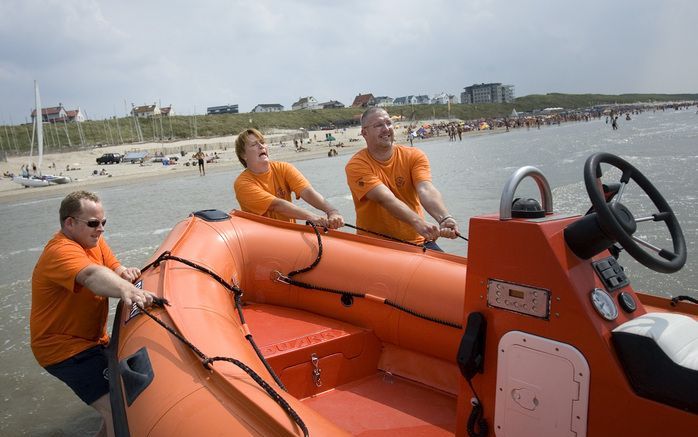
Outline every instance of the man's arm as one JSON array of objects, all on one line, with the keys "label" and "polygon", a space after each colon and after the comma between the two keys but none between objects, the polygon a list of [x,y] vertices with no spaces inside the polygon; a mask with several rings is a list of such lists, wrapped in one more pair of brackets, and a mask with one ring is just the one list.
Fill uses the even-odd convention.
[{"label": "man's arm", "polygon": [[438,226],[427,222],[418,214],[411,210],[405,203],[400,200],[385,185],[381,184],[373,188],[366,194],[366,198],[370,200],[378,203],[395,217],[411,226],[421,235],[429,241],[435,241],[440,235]]},{"label": "man's arm", "polygon": [[101,296],[119,298],[123,300],[126,306],[130,307],[134,303],[144,307],[149,306],[153,300],[153,294],[147,291],[139,289],[129,282],[121,277],[115,272],[106,267],[95,264],[91,264],[80,271],[76,277],[75,281],[79,284],[88,288],[96,294]]},{"label": "man's arm", "polygon": [[417,193],[421,203],[426,211],[439,223],[440,231],[440,236],[448,238],[456,238],[459,234],[457,223],[453,217],[449,214],[442,197],[441,193],[436,189],[431,181],[421,181],[416,186]]},{"label": "man's arm", "polygon": [[293,203],[281,198],[275,198],[270,205],[267,210],[268,211],[281,214],[289,218],[309,221],[318,226],[328,227],[327,219],[324,217],[313,213],[293,204]]},{"label": "man's arm", "polygon": [[339,213],[339,211],[335,208],[317,191],[313,187],[309,187],[300,192],[300,197],[309,204],[319,210],[321,210],[326,213],[327,217],[328,227],[331,229],[336,229],[344,225],[343,217]]}]

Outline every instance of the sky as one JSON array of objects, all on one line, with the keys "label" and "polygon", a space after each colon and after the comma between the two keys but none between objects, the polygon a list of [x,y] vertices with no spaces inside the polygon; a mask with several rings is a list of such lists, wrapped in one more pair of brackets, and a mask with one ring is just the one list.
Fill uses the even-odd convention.
[{"label": "sky", "polygon": [[477,83],[499,82],[514,86],[515,96],[550,93],[698,93],[698,3],[694,0],[637,1],[493,0],[247,0],[138,0],[0,0],[0,124],[26,122],[34,106],[33,81],[38,80],[43,108],[62,104],[68,109],[81,108],[91,120],[125,115],[132,105],[171,104],[178,115],[204,114],[209,106],[238,104],[241,112],[248,112],[259,103],[280,103],[287,109],[301,97],[312,96],[320,102],[337,100],[349,106],[358,93],[397,97],[414,94],[434,95],[443,92],[459,96],[464,87]]}]

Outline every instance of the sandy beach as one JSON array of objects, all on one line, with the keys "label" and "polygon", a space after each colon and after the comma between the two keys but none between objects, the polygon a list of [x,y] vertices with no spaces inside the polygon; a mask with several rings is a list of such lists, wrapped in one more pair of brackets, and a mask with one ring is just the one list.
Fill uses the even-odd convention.
[{"label": "sandy beach", "polygon": [[[205,165],[206,172],[229,171],[237,175],[243,168],[234,152],[235,135],[222,137],[193,139],[169,142],[153,142],[97,147],[87,150],[43,154],[42,174],[65,175],[72,179],[71,183],[35,188],[26,188],[5,177],[0,178],[0,203],[62,195],[80,189],[94,190],[98,187],[108,187],[135,183],[152,178],[158,179],[198,173],[198,169],[191,157],[200,146],[208,157],[217,155],[218,159]],[[337,151],[339,155],[352,154],[364,147],[366,143],[360,133],[360,126],[343,129],[310,131],[298,130],[274,130],[265,134],[270,150],[270,157],[274,160],[290,162],[327,157],[331,146]],[[150,152],[149,161],[140,164],[123,163],[102,165],[96,164],[96,159],[106,153],[119,153],[123,155],[131,151],[145,151]],[[0,163],[0,172],[19,174],[20,168],[28,162],[28,156],[13,156]],[[395,128],[395,142],[402,144],[407,144],[407,125],[400,123]],[[178,162],[168,165],[151,161],[156,152],[166,157],[178,156]],[[464,138],[495,133],[503,133],[503,128],[483,131],[470,131],[463,134]],[[291,138],[305,136],[301,151],[297,151]],[[443,139],[446,134],[442,132],[442,136],[416,140],[414,144],[439,138]],[[331,134],[335,140],[329,143],[325,140],[327,134]],[[430,120],[429,123],[455,121],[459,120]],[[182,158],[181,151],[187,154]],[[99,175],[103,171],[108,174]]]},{"label": "sandy beach", "polygon": [[[153,142],[100,147],[79,151],[43,154],[42,174],[65,175],[72,179],[72,183],[35,188],[25,188],[6,177],[0,178],[0,202],[12,202],[23,199],[41,198],[66,194],[75,190],[120,185],[138,182],[151,178],[165,178],[198,173],[197,167],[191,159],[194,151],[199,147],[210,157],[217,155],[218,159],[205,165],[206,172],[230,171],[237,174],[243,169],[235,154],[234,147],[236,136],[231,135],[226,137],[204,138],[163,143]],[[366,145],[361,135],[359,127],[327,131],[274,131],[266,135],[270,150],[271,159],[290,162],[308,159],[327,157],[331,145],[325,139],[325,134],[331,133],[335,140],[330,142],[340,155],[355,152]],[[121,163],[101,165],[97,164],[96,159],[106,153],[119,153],[123,155],[134,150],[149,150],[151,159],[155,152],[160,152],[166,157],[175,156],[179,157],[178,162],[165,165],[161,162],[146,161],[142,164]],[[0,162],[0,173],[8,172],[18,174],[21,167],[28,163],[28,155],[8,157],[7,162]],[[295,135],[304,135],[303,151],[296,151],[293,141],[288,139]],[[187,152],[185,156],[181,156],[182,149]],[[37,157],[33,156],[33,161],[37,162]],[[103,170],[107,175],[99,175]]]}]

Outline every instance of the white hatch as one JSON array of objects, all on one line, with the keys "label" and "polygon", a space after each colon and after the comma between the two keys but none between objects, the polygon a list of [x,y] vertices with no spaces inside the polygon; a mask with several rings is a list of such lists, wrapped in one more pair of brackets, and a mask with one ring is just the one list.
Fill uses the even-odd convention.
[{"label": "white hatch", "polygon": [[588,363],[582,354],[570,345],[518,331],[510,331],[500,339],[498,350],[497,388],[494,432],[498,436],[540,436],[570,436],[581,437],[586,435],[589,386],[590,377]]}]

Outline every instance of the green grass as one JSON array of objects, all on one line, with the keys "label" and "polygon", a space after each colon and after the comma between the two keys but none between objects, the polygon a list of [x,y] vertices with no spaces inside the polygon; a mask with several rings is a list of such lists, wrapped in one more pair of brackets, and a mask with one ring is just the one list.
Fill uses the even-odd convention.
[{"label": "green grass", "polygon": [[[358,118],[363,110],[359,108],[289,111],[254,114],[250,113],[203,116],[178,116],[137,120],[144,141],[162,141],[230,135],[249,127],[254,127],[264,132],[275,128],[284,129],[313,129],[333,125],[339,127],[358,124]],[[628,104],[641,102],[698,101],[698,94],[625,94],[619,95],[550,93],[543,95],[531,95],[518,98],[512,104],[482,104],[476,105],[454,104],[450,106],[450,118],[470,120],[508,116],[514,108],[520,113],[551,107],[561,107],[565,109],[580,109],[602,104]],[[133,117],[83,122],[79,127],[76,123],[44,125],[44,147],[47,152],[74,150],[84,143],[86,148],[98,144],[119,144],[137,142],[139,139]],[[0,126],[0,145],[7,155],[28,154],[32,132],[32,125],[16,125],[12,126]],[[449,118],[449,105],[390,106],[387,111],[392,115],[401,115],[408,119],[427,120],[433,118]],[[85,141],[81,141],[80,129]]]}]

